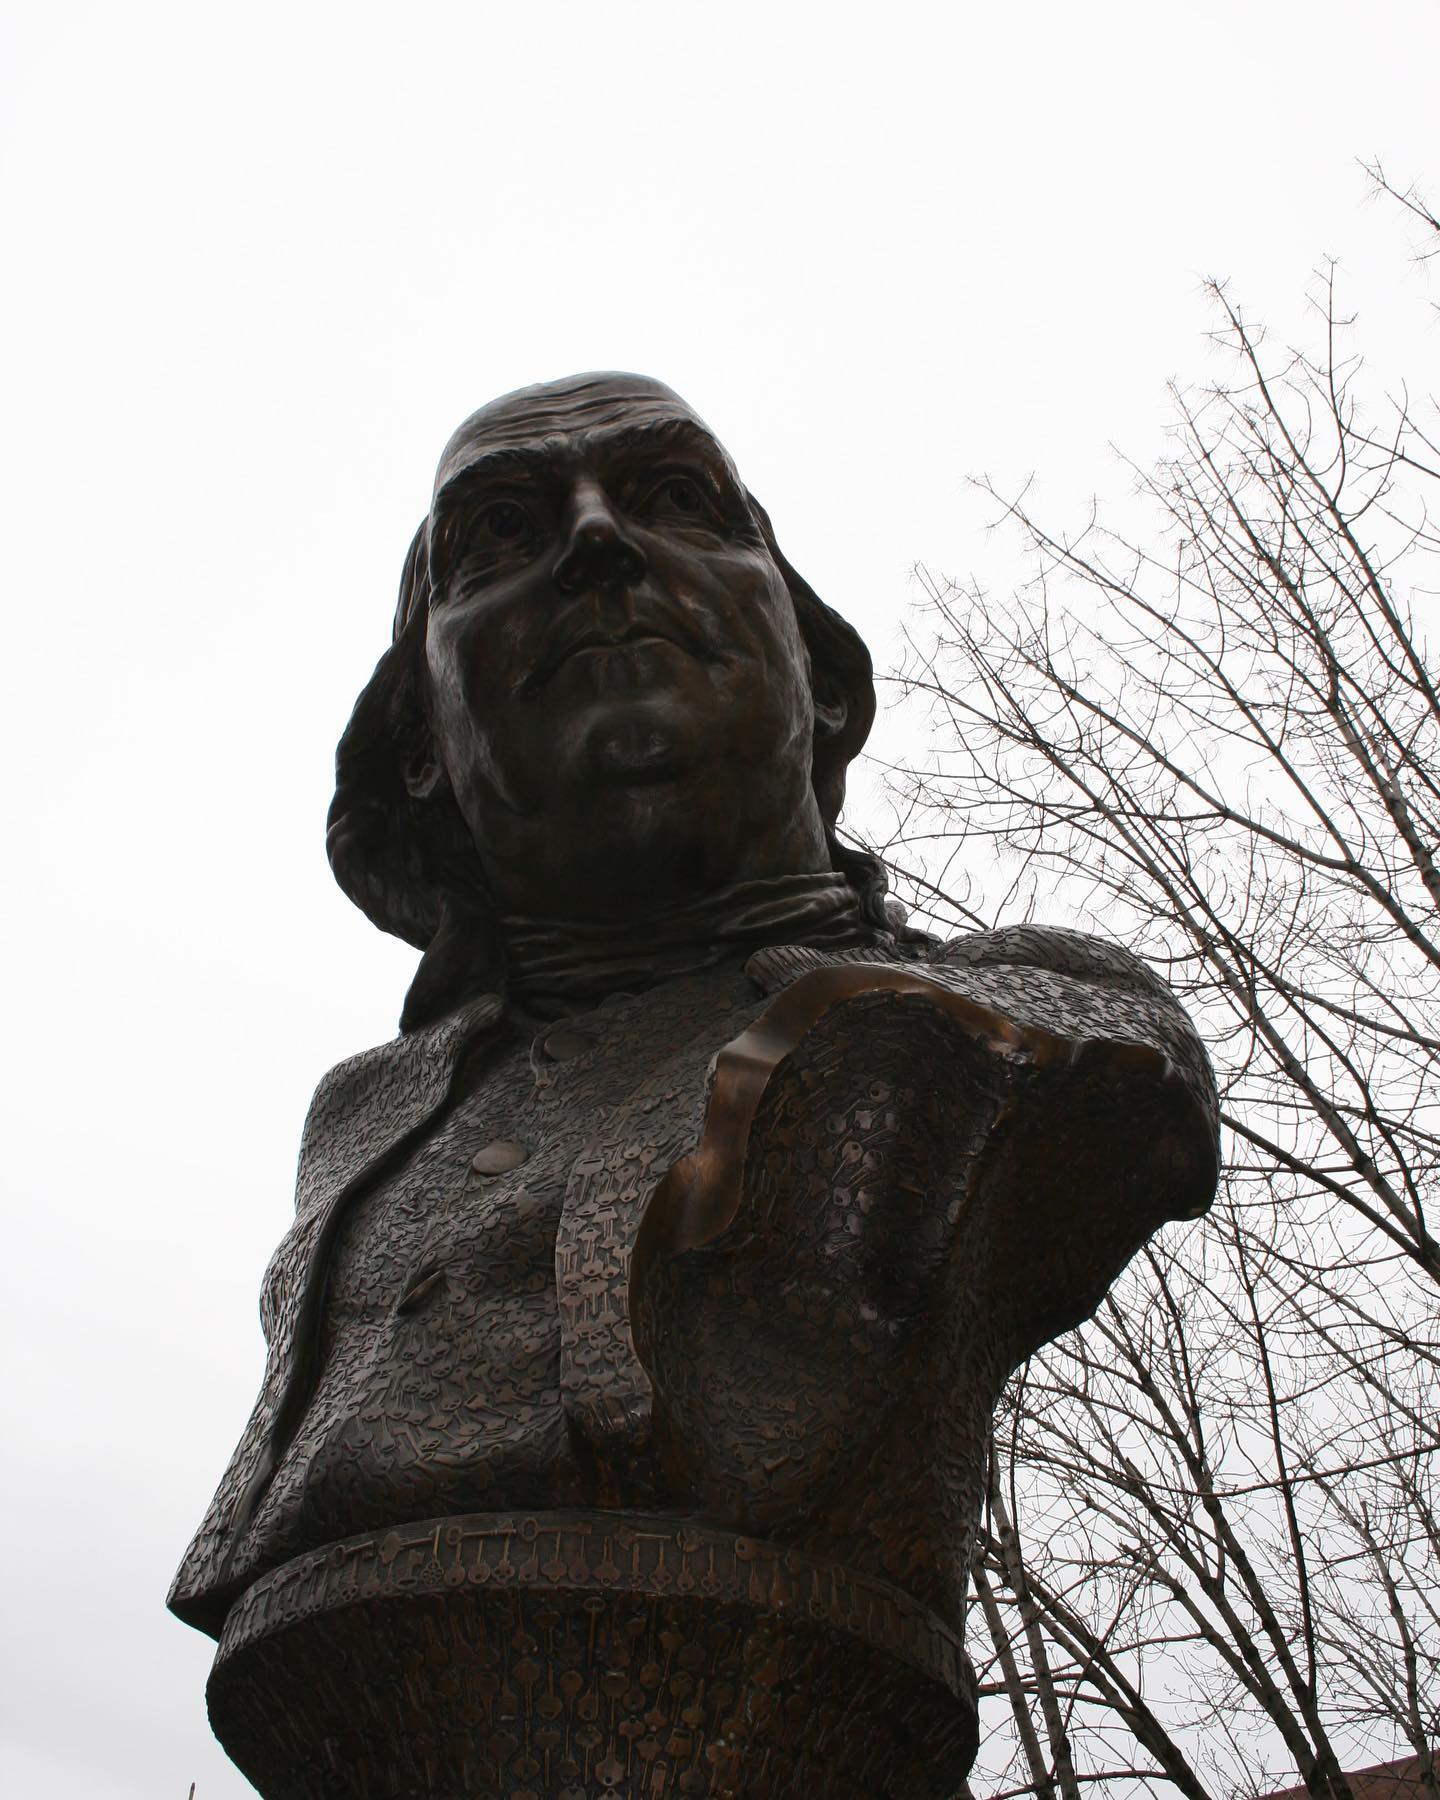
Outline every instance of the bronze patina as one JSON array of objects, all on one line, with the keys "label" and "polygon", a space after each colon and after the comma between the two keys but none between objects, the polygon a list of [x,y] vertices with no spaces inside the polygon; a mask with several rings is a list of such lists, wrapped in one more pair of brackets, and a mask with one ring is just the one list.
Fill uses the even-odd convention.
[{"label": "bronze patina", "polygon": [[705,1795],[943,1800],[958,1789],[977,1746],[973,1684],[961,1647],[969,1547],[981,1513],[991,1412],[1008,1374],[1037,1346],[1083,1319],[1160,1222],[1203,1212],[1216,1182],[1217,1107],[1205,1055],[1167,987],[1124,950],[1076,933],[1023,925],[941,942],[907,927],[877,861],[836,837],[846,773],[874,717],[870,660],[857,635],[797,576],[721,445],[672,391],[632,375],[589,375],[511,394],[470,417],[449,443],[404,572],[393,637],[341,740],[327,846],[341,887],[375,922],[423,951],[396,1040],[340,1064],[319,1085],[302,1137],[295,1220],[267,1273],[261,1310],[270,1353],[259,1403],[171,1590],[174,1611],[220,1640],[208,1700],[220,1741],[267,1800]]}]

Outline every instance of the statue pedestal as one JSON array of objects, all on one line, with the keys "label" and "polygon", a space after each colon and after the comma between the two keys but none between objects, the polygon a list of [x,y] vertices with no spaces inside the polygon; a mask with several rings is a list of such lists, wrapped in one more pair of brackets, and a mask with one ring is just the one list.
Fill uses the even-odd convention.
[{"label": "statue pedestal", "polygon": [[925,1608],[889,1585],[778,1545],[640,1513],[573,1512],[462,1515],[353,1538],[285,1564],[253,1585],[231,1609],[208,1687],[211,1721],[226,1750],[266,1800],[590,1800],[596,1795],[733,1797],[737,1800],[950,1800],[976,1751],[974,1685],[956,1634]]}]

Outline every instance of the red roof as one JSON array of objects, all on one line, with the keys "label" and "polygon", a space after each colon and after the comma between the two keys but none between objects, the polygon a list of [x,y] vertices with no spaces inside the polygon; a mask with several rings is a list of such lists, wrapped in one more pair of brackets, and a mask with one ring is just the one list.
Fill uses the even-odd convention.
[{"label": "red roof", "polygon": [[[1416,1756],[1394,1762],[1375,1766],[1348,1774],[1347,1779],[1356,1800],[1419,1800],[1430,1791],[1423,1786],[1420,1774],[1420,1758]],[[1303,1785],[1286,1789],[1266,1797],[1266,1800],[1308,1800],[1308,1791]]]}]

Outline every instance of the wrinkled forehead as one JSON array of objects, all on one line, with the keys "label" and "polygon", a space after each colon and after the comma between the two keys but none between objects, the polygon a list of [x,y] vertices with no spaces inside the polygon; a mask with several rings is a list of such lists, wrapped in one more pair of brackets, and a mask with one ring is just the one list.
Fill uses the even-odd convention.
[{"label": "wrinkled forehead", "polygon": [[651,378],[619,372],[590,373],[522,389],[496,399],[472,414],[455,432],[442,455],[436,475],[435,493],[496,451],[560,449],[568,443],[581,450],[588,439],[602,439],[611,432],[684,423],[696,429],[725,453],[698,415],[672,389]]}]

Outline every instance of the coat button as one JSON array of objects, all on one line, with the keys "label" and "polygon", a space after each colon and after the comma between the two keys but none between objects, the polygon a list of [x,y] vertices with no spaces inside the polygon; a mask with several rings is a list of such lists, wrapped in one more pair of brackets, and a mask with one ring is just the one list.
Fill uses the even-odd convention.
[{"label": "coat button", "polygon": [[472,1157],[472,1169],[480,1175],[495,1175],[507,1172],[519,1166],[528,1159],[530,1152],[526,1146],[516,1141],[496,1139],[484,1146]]},{"label": "coat button", "polygon": [[570,1026],[560,1026],[545,1036],[544,1051],[549,1060],[560,1062],[582,1055],[595,1047],[597,1040],[590,1034]]}]

